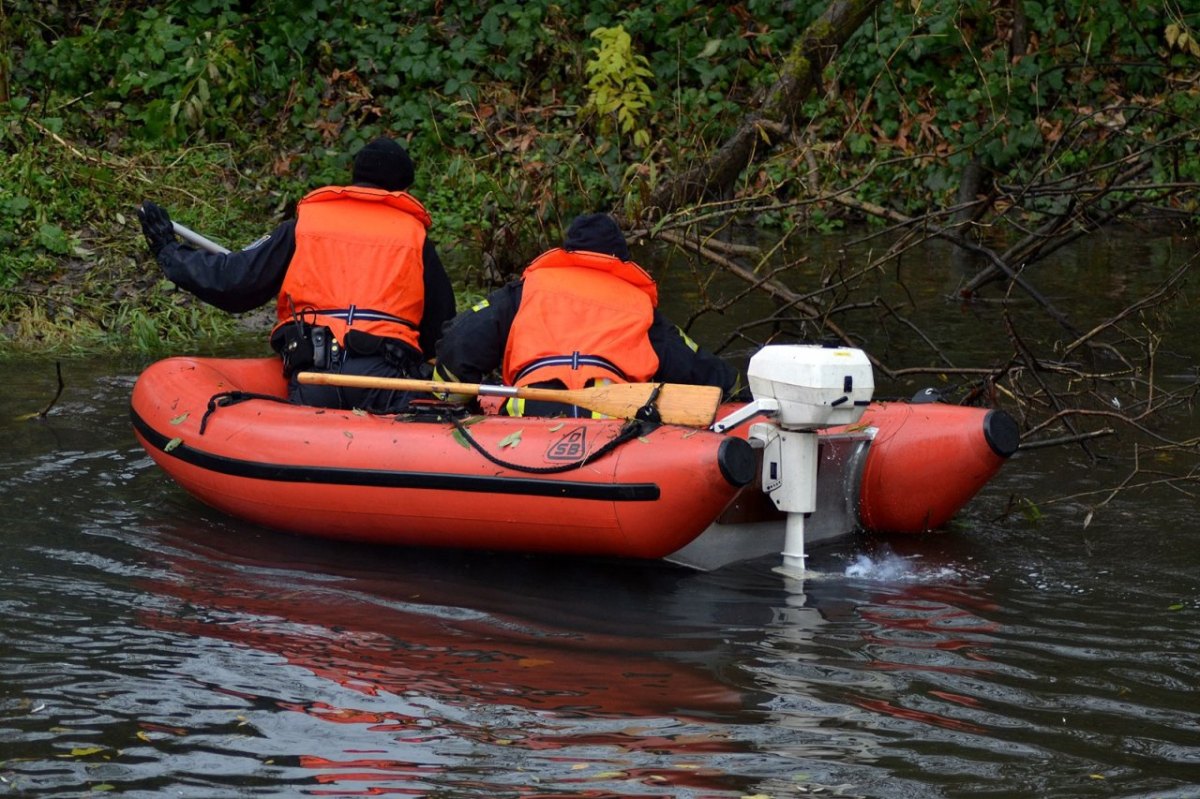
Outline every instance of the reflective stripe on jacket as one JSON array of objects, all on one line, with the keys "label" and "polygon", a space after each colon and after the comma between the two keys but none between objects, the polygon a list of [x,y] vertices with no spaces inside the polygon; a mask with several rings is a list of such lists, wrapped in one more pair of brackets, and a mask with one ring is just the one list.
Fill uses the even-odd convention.
[{"label": "reflective stripe on jacket", "polygon": [[504,382],[509,385],[527,385],[557,378],[570,390],[585,387],[590,381],[643,382],[650,380],[660,365],[648,335],[657,302],[657,288],[652,278],[637,264],[611,256],[589,252],[569,252],[556,247],[537,258],[524,270],[522,297],[507,340],[503,368]]},{"label": "reflective stripe on jacket", "polygon": [[297,317],[313,324],[329,326],[340,343],[345,344],[345,334],[350,328],[384,337],[400,339],[419,352],[418,331],[424,307],[422,250],[431,220],[421,203],[405,192],[389,192],[381,189],[331,186],[312,191],[298,203],[295,231],[295,252],[288,267],[277,302],[277,328]]}]

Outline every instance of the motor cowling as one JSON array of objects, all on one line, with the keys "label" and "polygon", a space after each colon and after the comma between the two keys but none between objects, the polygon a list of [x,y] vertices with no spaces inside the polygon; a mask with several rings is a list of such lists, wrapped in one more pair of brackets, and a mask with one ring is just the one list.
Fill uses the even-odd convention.
[{"label": "motor cowling", "polygon": [[791,430],[813,429],[855,423],[861,416],[873,397],[874,383],[871,365],[865,353],[855,348],[797,344],[793,345],[770,345],[763,348],[751,358],[747,372],[750,389],[756,401],[767,399],[779,403],[774,422],[781,428]]}]

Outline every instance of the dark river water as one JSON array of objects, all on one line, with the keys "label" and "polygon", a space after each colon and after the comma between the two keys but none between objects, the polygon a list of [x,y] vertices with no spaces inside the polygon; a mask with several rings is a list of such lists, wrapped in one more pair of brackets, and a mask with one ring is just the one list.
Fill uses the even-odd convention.
[{"label": "dark river water", "polygon": [[[1084,525],[1085,501],[1048,500],[1119,483],[1132,465],[1117,455],[1093,463],[1077,446],[1020,452],[945,531],[917,537],[862,537],[813,552],[808,579],[782,577],[772,557],[702,574],[663,564],[381,549],[305,540],[243,524],[199,505],[170,483],[133,441],[128,396],[144,360],[63,360],[64,393],[44,420],[19,418],[46,407],[57,386],[53,361],[9,362],[0,403],[0,505],[4,510],[0,621],[0,795],[174,797],[293,796],[580,797],[1197,797],[1200,793],[1200,543],[1195,496],[1173,488],[1121,493]],[[1047,289],[1082,316],[1083,304],[1131,300],[1174,260],[1171,241],[1153,247],[1136,238],[1063,253]],[[965,312],[943,299],[955,280],[932,254],[907,266],[928,327],[965,352],[989,346],[986,310]],[[1194,306],[1179,307],[1171,381],[1195,380]],[[1200,427],[1186,408],[1169,421],[1180,439]],[[1039,503],[1040,516],[1007,511],[1013,496]],[[1067,287],[1082,279],[1099,288],[1083,300]]]}]

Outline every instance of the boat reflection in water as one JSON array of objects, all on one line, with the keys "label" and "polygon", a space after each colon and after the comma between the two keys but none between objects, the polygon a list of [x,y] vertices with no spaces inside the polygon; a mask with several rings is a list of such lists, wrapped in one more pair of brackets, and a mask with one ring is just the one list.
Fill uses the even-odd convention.
[{"label": "boat reflection in water", "polygon": [[773,561],[702,574],[667,564],[367,547],[264,532],[213,516],[210,526],[159,531],[164,569],[142,586],[154,600],[141,619],[154,629],[234,645],[220,657],[233,659],[240,673],[227,681],[200,673],[209,694],[225,695],[258,736],[236,746],[259,757],[281,780],[340,795],[454,791],[637,796],[689,791],[725,796],[787,793],[796,774],[804,774],[806,788],[843,786],[847,769],[889,780],[884,741],[919,736],[984,747],[995,732],[970,693],[933,685],[986,679],[992,624],[976,592],[945,586],[950,577],[895,573],[881,561],[857,573],[831,554],[803,581],[773,572]]},{"label": "boat reflection in water", "polygon": [[[465,773],[477,774],[478,785],[512,791],[512,784],[609,784],[684,787],[740,791],[739,781],[710,764],[712,756],[748,748],[719,731],[751,713],[756,700],[718,678],[713,660],[723,649],[712,628],[656,618],[656,609],[640,605],[691,574],[664,565],[596,564],[542,558],[416,552],[320,542],[255,531],[215,536],[208,530],[170,535],[163,573],[143,584],[159,607],[143,611],[142,622],[170,633],[220,640],[274,656],[302,671],[280,673],[278,682],[248,692],[245,687],[207,687],[236,697],[276,718],[255,725],[284,724],[288,730],[269,759],[275,768],[305,768],[318,783],[352,784],[369,794],[460,786]],[[321,724],[301,738],[278,713],[299,713]]]}]

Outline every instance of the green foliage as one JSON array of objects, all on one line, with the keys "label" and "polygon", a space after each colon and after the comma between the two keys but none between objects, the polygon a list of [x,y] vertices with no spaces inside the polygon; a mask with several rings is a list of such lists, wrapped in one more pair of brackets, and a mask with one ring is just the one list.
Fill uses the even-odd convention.
[{"label": "green foliage", "polygon": [[[984,0],[929,0],[916,4],[883,4],[873,23],[863,27],[839,59],[834,78],[843,91],[836,97],[815,97],[805,107],[812,140],[838,140],[838,157],[826,163],[825,182],[841,181],[863,168],[873,168],[873,184],[890,187],[886,194],[869,197],[914,214],[933,204],[951,205],[965,164],[978,162],[995,181],[1016,186],[1036,178],[1049,181],[1073,171],[1116,161],[1178,132],[1193,137],[1198,99],[1196,93],[1174,89],[1196,79],[1197,63],[1181,64],[1199,14],[1182,15],[1174,4],[1141,0],[1070,0],[1053,3],[1034,0],[999,6]],[[1177,162],[1178,150],[1165,148],[1154,156],[1156,178],[1166,181],[1191,170],[1191,163]],[[1019,38],[1014,8],[1024,12],[1024,43]],[[913,158],[920,158],[920,171],[911,168]]]},{"label": "green foliage", "polygon": [[[146,258],[131,209],[144,195],[157,198],[187,225],[235,246],[252,240],[289,212],[291,203],[312,186],[343,181],[355,149],[382,132],[404,139],[419,167],[414,192],[430,208],[449,266],[468,291],[482,290],[559,236],[574,213],[637,208],[658,179],[713,151],[738,125],[805,29],[827,5],[754,0],[700,4],[687,0],[634,4],[603,0],[302,0],[166,0],[156,3],[5,0],[0,18],[0,257],[0,302],[10,311],[39,304],[42,321],[53,326],[64,303],[47,304],[45,289],[87,274],[96,312],[78,312],[73,321],[102,314],[134,339],[152,339],[143,322],[109,302],[128,283],[142,288],[144,301],[171,320],[197,324],[145,285]],[[996,186],[1055,180],[1087,168],[1102,182],[1121,160],[1146,151],[1150,179],[1166,182],[1200,180],[1198,11],[1179,0],[1020,0],[926,0],[883,4],[825,71],[826,85],[800,108],[793,147],[782,147],[738,188],[782,199],[853,184],[860,198],[910,212],[952,203],[965,165],[980,164]],[[842,223],[835,209],[803,202],[763,214],[762,225],[829,229]],[[495,256],[486,268],[458,255],[474,247]],[[1173,147],[1149,147],[1174,137]]]},{"label": "green foliage", "polygon": [[631,38],[621,25],[613,28],[599,27],[591,34],[600,44],[592,50],[595,57],[587,62],[585,69],[588,76],[587,87],[590,93],[579,113],[599,115],[601,133],[608,133],[614,125],[621,134],[631,135],[634,145],[644,149],[650,142],[650,132],[641,125],[641,112],[651,103],[652,95],[645,79],[653,76],[645,57],[634,52]]}]

